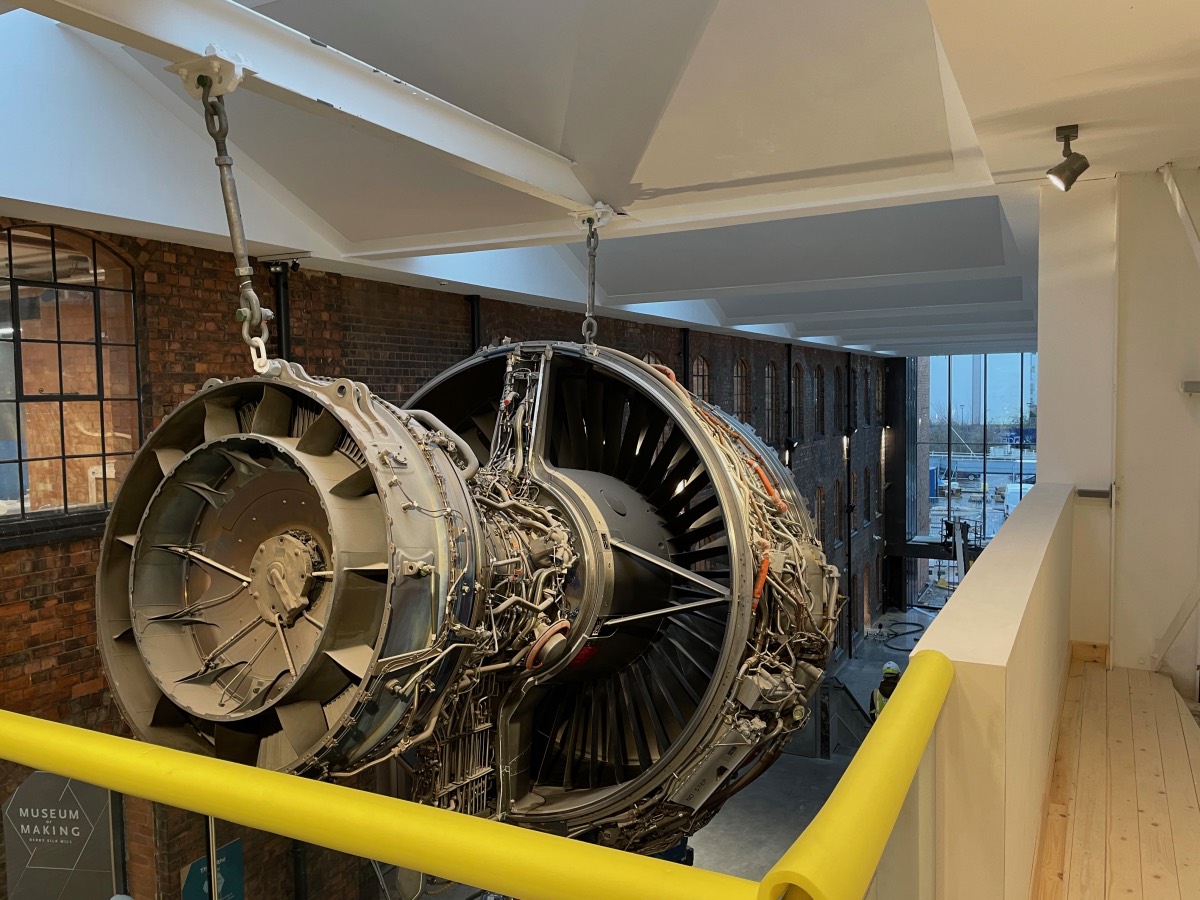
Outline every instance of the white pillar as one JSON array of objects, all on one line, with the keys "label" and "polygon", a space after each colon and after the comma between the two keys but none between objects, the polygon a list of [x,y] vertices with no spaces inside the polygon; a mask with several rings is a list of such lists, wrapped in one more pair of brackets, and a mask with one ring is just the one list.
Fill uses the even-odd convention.
[{"label": "white pillar", "polygon": [[[1078,182],[1068,194],[1047,186],[1041,194],[1040,221],[1038,323],[1038,480],[1073,484],[1080,488],[1108,489],[1115,479],[1114,464],[1117,308],[1117,192],[1115,180]],[[1074,515],[1071,638],[1076,641],[1110,644],[1111,509],[1107,500],[1077,500]]]}]

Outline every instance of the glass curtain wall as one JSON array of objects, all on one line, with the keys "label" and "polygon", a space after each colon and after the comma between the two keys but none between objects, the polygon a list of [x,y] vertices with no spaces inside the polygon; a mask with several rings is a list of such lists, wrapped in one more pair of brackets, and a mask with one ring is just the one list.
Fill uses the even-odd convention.
[{"label": "glass curtain wall", "polygon": [[972,542],[987,544],[1036,480],[1037,390],[1037,354],[1017,353],[925,357],[916,359],[915,409],[910,412],[910,421],[916,421],[916,466],[910,466],[908,498],[914,506],[908,518],[910,540],[942,541],[947,520],[967,521]]}]

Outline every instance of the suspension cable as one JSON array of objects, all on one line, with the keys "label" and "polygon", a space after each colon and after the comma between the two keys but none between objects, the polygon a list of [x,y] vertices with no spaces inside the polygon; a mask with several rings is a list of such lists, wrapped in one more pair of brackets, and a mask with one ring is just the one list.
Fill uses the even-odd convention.
[{"label": "suspension cable", "polygon": [[595,315],[596,258],[599,239],[595,217],[586,218],[587,230],[586,245],[588,253],[588,277],[586,310],[582,328],[582,334],[587,345],[593,344],[598,330],[598,322]]},{"label": "suspension cable", "polygon": [[[253,270],[250,265],[244,226],[233,173],[233,161],[227,150],[228,121],[223,96],[211,97],[212,80],[207,75],[199,75],[195,81],[201,89],[206,128],[216,147],[215,163],[219,170],[221,187],[235,262],[234,274],[239,280],[239,307],[235,320],[241,323],[242,338],[249,348],[254,371],[261,375],[269,369],[266,346],[268,335],[267,323],[273,316],[273,311],[262,307],[251,281]],[[252,329],[258,329],[258,335],[252,335]]]}]

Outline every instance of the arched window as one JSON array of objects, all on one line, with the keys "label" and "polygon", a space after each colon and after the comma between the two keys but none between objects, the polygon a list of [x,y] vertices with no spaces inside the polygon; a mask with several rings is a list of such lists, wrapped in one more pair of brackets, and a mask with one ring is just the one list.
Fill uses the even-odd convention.
[{"label": "arched window", "polygon": [[828,544],[827,535],[825,531],[826,517],[826,502],[825,491],[823,487],[817,487],[816,491],[814,507],[814,529],[818,540],[824,545]]},{"label": "arched window", "polygon": [[862,413],[864,424],[870,425],[872,421],[872,405],[870,395],[871,387],[870,368],[864,370],[863,375],[860,380],[862,387],[862,400],[860,408]]},{"label": "arched window", "polygon": [[882,463],[877,463],[877,493],[875,511],[876,515],[881,515],[884,509],[884,479],[882,471]]},{"label": "arched window", "polygon": [[650,365],[664,365],[662,358],[656,353],[648,350],[642,358],[642,361]]},{"label": "arched window", "polygon": [[777,367],[774,362],[768,362],[765,371],[764,412],[764,440],[769,444],[778,444],[779,436],[778,410],[779,408]]},{"label": "arched window", "polygon": [[851,429],[855,428],[859,422],[858,387],[859,380],[857,366],[850,364],[847,370],[847,374],[849,382],[848,391],[849,406],[846,422]]},{"label": "arched window", "polygon": [[839,479],[835,481],[833,516],[835,520],[834,531],[837,542],[842,542],[846,539],[845,528],[845,511],[842,482]]},{"label": "arched window", "polygon": [[826,432],[825,383],[825,375],[823,366],[817,365],[814,381],[814,407],[815,411],[814,420],[814,433],[819,436],[823,436]]},{"label": "arched window", "polygon": [[834,398],[835,416],[834,420],[835,432],[839,434],[844,434],[846,429],[845,408],[845,387],[843,379],[843,373],[841,367],[837,365],[834,376]]},{"label": "arched window", "polygon": [[691,391],[700,399],[706,402],[711,402],[709,365],[703,356],[696,355],[691,362]]},{"label": "arched window", "polygon": [[852,532],[856,530],[854,515],[859,511],[858,478],[857,473],[851,472],[850,477],[849,517],[851,522]]},{"label": "arched window", "polygon": [[863,495],[862,520],[864,524],[868,524],[872,518],[873,497],[871,475],[869,467],[863,469]]},{"label": "arched window", "polygon": [[792,368],[790,388],[790,436],[796,440],[804,440],[804,371],[800,363],[795,363]]},{"label": "arched window", "polygon": [[864,628],[870,626],[872,621],[871,612],[871,599],[872,581],[871,576],[872,572],[870,562],[864,566],[862,577],[862,620]]},{"label": "arched window", "polygon": [[739,358],[735,364],[733,376],[733,411],[735,416],[743,421],[748,421],[750,416],[751,402],[751,393],[749,367],[745,360]]},{"label": "arched window", "polygon": [[103,509],[111,500],[141,438],[132,270],[110,248],[88,236],[66,228],[32,225],[0,231],[0,517],[25,517]]}]

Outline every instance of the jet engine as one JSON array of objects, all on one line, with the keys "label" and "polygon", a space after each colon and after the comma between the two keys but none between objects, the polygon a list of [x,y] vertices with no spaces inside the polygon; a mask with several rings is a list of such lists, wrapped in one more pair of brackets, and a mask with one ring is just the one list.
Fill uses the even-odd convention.
[{"label": "jet engine", "polygon": [[437,377],[401,409],[357,382],[309,376],[296,364],[275,360],[265,375],[208,384],[165,419],[140,450],[113,506],[102,546],[97,598],[101,651],[117,701],[142,739],[248,764],[322,778],[348,777],[393,760],[408,799],[642,852],[657,852],[697,829],[776,758],[791,733],[802,726],[832,646],[838,607],[838,571],[828,565],[789,472],[746,425],[681,389],[671,373],[609,348],[529,341],[483,350]]}]

